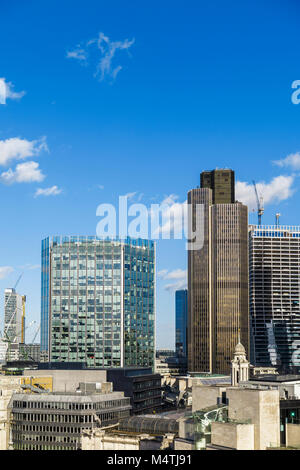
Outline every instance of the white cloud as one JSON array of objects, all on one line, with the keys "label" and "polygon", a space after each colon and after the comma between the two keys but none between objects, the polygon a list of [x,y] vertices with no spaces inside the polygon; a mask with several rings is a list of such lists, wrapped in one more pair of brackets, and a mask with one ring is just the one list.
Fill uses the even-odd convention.
[{"label": "white cloud", "polygon": [[174,239],[177,233],[182,234],[185,227],[185,223],[187,219],[187,200],[181,203],[176,201],[180,198],[176,195],[173,194],[166,196],[160,204],[161,211],[162,217],[162,223],[160,227],[155,231],[154,236],[162,235],[160,236],[165,237],[171,236],[172,232],[174,235]]},{"label": "white cloud", "polygon": [[138,192],[131,192],[126,194],[122,197],[127,197],[128,200],[132,200],[137,193]]},{"label": "white cloud", "polygon": [[67,54],[67,58],[73,58],[78,60],[82,62],[85,62],[87,59],[87,51],[80,47],[80,44],[77,48],[72,51],[68,51]]},{"label": "white cloud", "polygon": [[29,157],[38,156],[42,150],[49,151],[47,145],[46,141],[46,137],[42,137],[41,139],[30,141],[16,137],[4,140],[0,140],[0,165],[6,165],[14,160],[20,160],[25,159]]},{"label": "white cloud", "polygon": [[144,193],[140,193],[137,191],[133,192],[130,192],[124,195],[123,197],[127,197],[128,201],[130,201],[134,199],[138,202],[139,202],[143,199],[144,195]]},{"label": "white cloud", "polygon": [[0,266],[0,279],[3,279],[7,277],[8,275],[14,271],[13,267],[7,266]]},{"label": "white cloud", "polygon": [[27,264],[19,267],[21,268],[19,269],[26,270],[33,270],[41,268],[41,265],[39,264]]},{"label": "white cloud", "polygon": [[35,196],[33,197],[44,196],[54,196],[60,194],[62,191],[62,189],[59,189],[56,185],[48,188],[38,188],[35,193]]},{"label": "white cloud", "polygon": [[295,170],[299,170],[300,168],[300,152],[297,152],[293,154],[289,154],[286,158],[278,160],[273,161],[273,165],[274,164],[280,167],[289,167]]},{"label": "white cloud", "polygon": [[169,280],[174,282],[169,283],[164,286],[165,290],[172,291],[178,290],[181,289],[186,289],[187,287],[187,270],[178,269],[171,271],[165,269],[158,272],[157,275],[164,280]]},{"label": "white cloud", "polygon": [[104,33],[100,32],[97,38],[92,39],[86,42],[85,46],[77,45],[75,49],[67,52],[67,58],[73,58],[79,60],[80,63],[86,65],[89,54],[88,52],[89,48],[93,47],[93,50],[96,51],[96,71],[94,76],[99,78],[99,82],[108,77],[114,80],[122,69],[122,66],[118,64],[113,65],[118,51],[128,51],[130,47],[135,43],[135,39],[130,40],[126,39],[123,41],[111,41]]},{"label": "white cloud", "polygon": [[11,99],[15,100],[20,99],[25,95],[25,91],[19,92],[17,92],[13,91],[13,84],[10,82],[6,82],[6,78],[0,78],[0,104],[1,104],[5,105],[7,99]]},{"label": "white cloud", "polygon": [[164,277],[168,272],[168,270],[166,269],[162,270],[161,270],[157,272],[157,276],[160,277]]},{"label": "white cloud", "polygon": [[[259,197],[263,196],[263,202],[265,206],[274,203],[278,203],[289,198],[293,195],[295,190],[292,187],[295,177],[293,176],[285,176],[281,175],[272,179],[269,183],[261,182],[256,183],[258,193]],[[235,189],[236,193],[236,199],[248,206],[249,210],[254,210],[257,208],[257,204],[255,192],[253,184],[250,184],[246,182],[237,181]]]},{"label": "white cloud", "polygon": [[107,75],[115,78],[119,72],[123,68],[119,65],[113,68],[112,61],[115,55],[118,50],[128,50],[132,46],[135,41],[133,38],[130,42],[127,38],[123,41],[110,41],[108,37],[101,32],[100,31],[97,43],[98,48],[102,54],[102,56],[99,62],[97,67],[96,76],[99,76],[99,80],[102,81]]},{"label": "white cloud", "polygon": [[10,168],[8,171],[4,172],[0,175],[0,181],[7,184],[19,183],[23,183],[40,182],[44,180],[45,176],[39,168],[39,164],[33,161],[17,164],[15,171]]}]

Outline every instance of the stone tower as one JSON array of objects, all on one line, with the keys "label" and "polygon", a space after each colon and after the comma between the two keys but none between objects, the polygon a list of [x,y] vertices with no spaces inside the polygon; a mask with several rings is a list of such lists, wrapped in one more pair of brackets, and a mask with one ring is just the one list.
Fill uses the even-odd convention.
[{"label": "stone tower", "polygon": [[232,386],[238,386],[238,383],[248,381],[249,377],[249,362],[246,357],[246,352],[244,346],[239,342],[235,348],[233,361],[232,359],[231,364],[231,380]]}]

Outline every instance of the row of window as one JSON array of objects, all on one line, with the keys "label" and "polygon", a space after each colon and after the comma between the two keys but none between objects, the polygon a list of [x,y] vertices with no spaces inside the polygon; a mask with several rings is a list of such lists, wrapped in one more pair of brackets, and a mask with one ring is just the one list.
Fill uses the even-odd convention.
[{"label": "row of window", "polygon": [[125,398],[121,400],[111,400],[101,401],[94,403],[75,403],[61,402],[31,401],[23,401],[13,400],[13,408],[18,408],[41,409],[50,409],[73,410],[97,410],[102,409],[119,407],[123,406],[128,405],[130,400]]}]

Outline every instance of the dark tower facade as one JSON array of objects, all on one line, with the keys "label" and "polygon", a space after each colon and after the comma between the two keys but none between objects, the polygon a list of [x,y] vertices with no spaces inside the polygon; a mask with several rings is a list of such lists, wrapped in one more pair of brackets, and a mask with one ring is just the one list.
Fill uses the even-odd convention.
[{"label": "dark tower facade", "polygon": [[225,169],[201,173],[201,187],[188,192],[188,202],[192,208],[191,213],[193,230],[195,224],[197,204],[203,204],[204,208],[204,238],[203,245],[200,249],[188,251],[188,369],[191,372],[204,372],[226,374],[230,374],[230,366],[235,347],[239,339],[239,334],[248,355],[249,351],[249,318],[248,295],[248,213],[247,206],[235,201],[234,188],[234,171]]},{"label": "dark tower facade", "polygon": [[201,188],[211,188],[213,195],[213,204],[230,204],[235,202],[235,178],[234,171],[230,169],[217,169],[215,170],[202,172],[200,176],[200,180]]}]

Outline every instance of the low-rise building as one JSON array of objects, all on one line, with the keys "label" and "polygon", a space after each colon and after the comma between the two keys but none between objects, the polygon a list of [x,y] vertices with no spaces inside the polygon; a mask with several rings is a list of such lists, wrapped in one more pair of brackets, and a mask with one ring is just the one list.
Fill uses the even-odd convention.
[{"label": "low-rise building", "polygon": [[300,375],[278,375],[272,374],[270,375],[262,375],[253,377],[247,381],[239,384],[241,387],[267,389],[273,389],[278,390],[281,399],[300,399]]},{"label": "low-rise building", "polygon": [[142,432],[142,434],[128,431],[123,431],[116,429],[107,429],[97,429],[87,430],[82,433],[81,442],[82,442],[81,449],[84,450],[131,450],[137,451],[144,450],[155,450],[166,449],[173,445],[174,434],[168,434],[164,436],[156,436]]},{"label": "low-rise building", "polygon": [[46,390],[51,392],[52,385],[50,377],[42,377],[34,378],[36,377],[25,378],[21,375],[6,375],[2,372],[0,375],[0,450],[5,450],[9,449],[10,441],[10,435],[11,427],[10,429],[11,418],[9,406],[10,400],[14,393],[31,393],[33,392],[40,393]]},{"label": "low-rise building", "polygon": [[50,393],[34,394],[16,393],[11,398],[9,406],[11,413],[11,434],[12,448],[16,450],[75,450],[81,448],[81,437],[83,430],[101,426],[109,426],[117,424],[120,420],[129,416],[131,408],[130,401],[122,392],[102,393],[101,389],[96,392],[96,384],[94,393],[87,393],[80,391],[73,393]]},{"label": "low-rise building", "polygon": [[10,343],[7,350],[6,357],[6,362],[25,361],[31,361],[37,364],[40,360],[40,344],[32,343],[33,344],[17,343]]},{"label": "low-rise building", "polygon": [[0,377],[0,450],[7,450],[9,447],[10,421],[10,413],[8,407],[10,401],[13,393],[21,391],[21,376],[6,376],[1,374]]},{"label": "low-rise building", "polygon": [[123,391],[126,397],[130,397],[130,401],[132,408],[132,414],[156,413],[160,411],[162,406],[162,397],[161,376],[158,374],[153,374],[151,368],[113,368],[107,370],[107,380],[113,383],[114,390]]},{"label": "low-rise building", "polygon": [[130,398],[133,414],[158,412],[161,408],[162,398],[161,375],[153,373],[151,367],[135,367],[113,368],[87,368],[84,363],[38,363],[38,369],[24,370],[24,376],[38,376],[49,375],[53,377],[53,392],[73,392],[77,390],[79,382],[95,382],[99,383],[110,382],[113,384],[113,391],[123,391],[125,396]]}]

